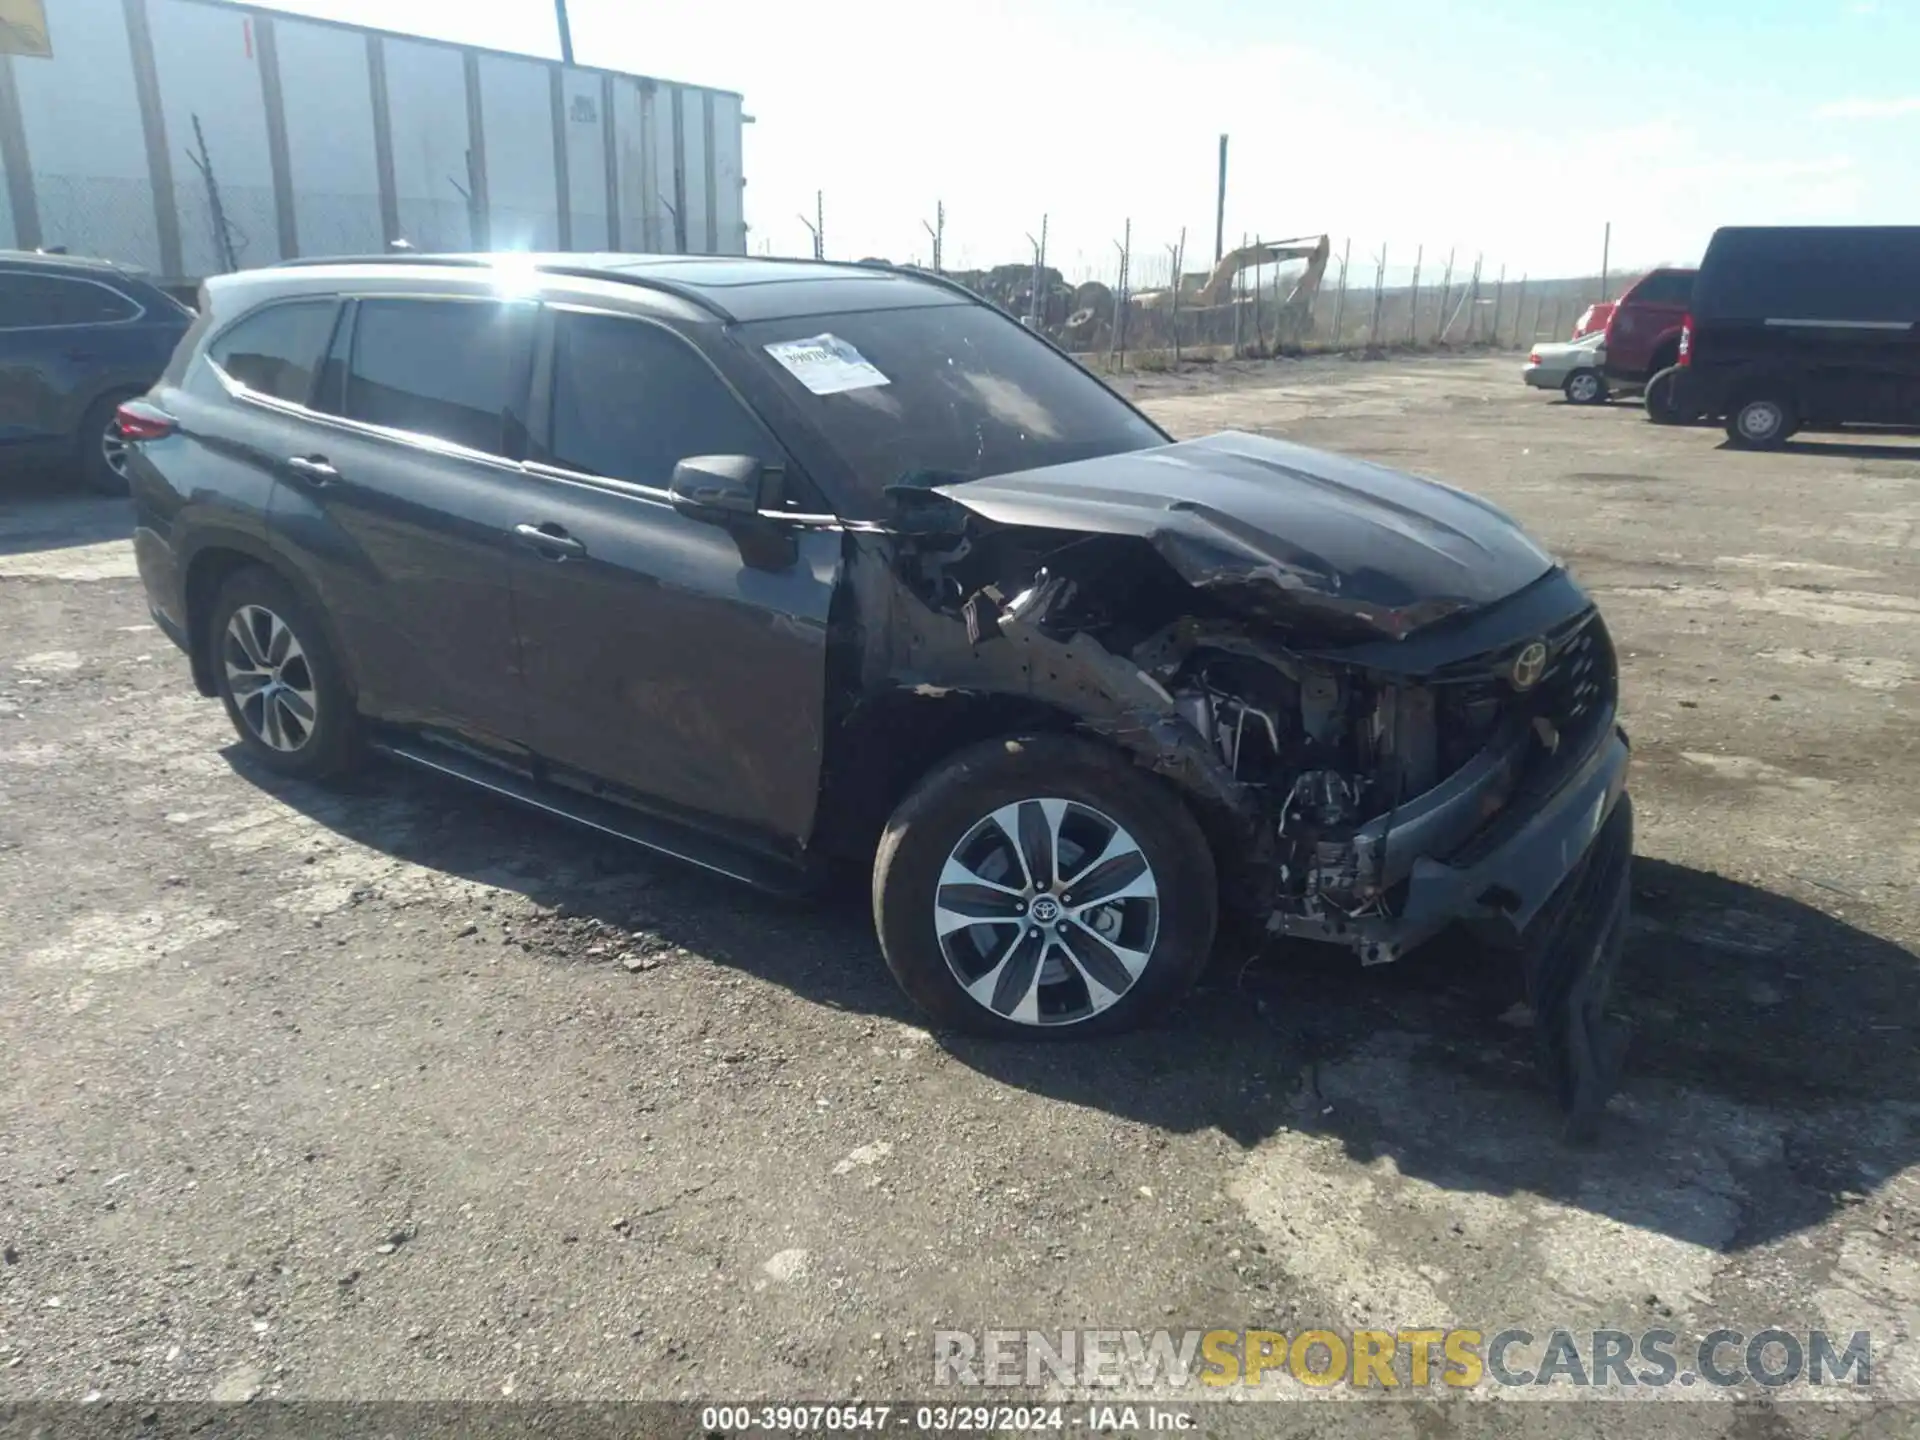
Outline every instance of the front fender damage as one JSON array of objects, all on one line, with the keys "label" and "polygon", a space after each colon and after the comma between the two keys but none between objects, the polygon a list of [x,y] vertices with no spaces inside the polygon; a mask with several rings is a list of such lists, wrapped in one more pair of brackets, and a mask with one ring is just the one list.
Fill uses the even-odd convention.
[{"label": "front fender damage", "polygon": [[1254,797],[1178,710],[1172,695],[1137,664],[1080,630],[1057,634],[1047,625],[1065,588],[1036,586],[1017,605],[1006,602],[1002,588],[988,585],[963,595],[922,568],[928,556],[903,551],[893,537],[851,535],[849,574],[863,628],[861,692],[890,688],[921,692],[958,692],[1033,701],[1072,717],[1078,726],[1128,751],[1143,767],[1169,778],[1214,820],[1227,823],[1249,844],[1255,837],[1258,813]]}]

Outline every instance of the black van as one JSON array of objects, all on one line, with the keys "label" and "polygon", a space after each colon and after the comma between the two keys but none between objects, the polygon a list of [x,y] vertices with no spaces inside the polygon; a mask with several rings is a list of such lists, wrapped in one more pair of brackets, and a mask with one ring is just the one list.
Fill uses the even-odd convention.
[{"label": "black van", "polygon": [[1777,447],[1802,427],[1849,424],[1920,425],[1920,226],[1902,227],[1728,227],[1715,231],[1698,274],[1681,349],[1686,407],[1698,414],[1723,419],[1731,442],[1753,448]]}]

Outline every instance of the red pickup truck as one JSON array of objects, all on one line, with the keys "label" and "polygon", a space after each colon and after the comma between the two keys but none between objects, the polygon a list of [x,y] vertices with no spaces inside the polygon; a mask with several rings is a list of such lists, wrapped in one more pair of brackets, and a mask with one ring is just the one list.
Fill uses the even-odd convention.
[{"label": "red pickup truck", "polygon": [[1617,302],[1605,325],[1605,376],[1615,387],[1640,389],[1654,375],[1678,362],[1681,329],[1689,309],[1696,269],[1665,268],[1653,270],[1636,282]]},{"label": "red pickup truck", "polygon": [[1589,305],[1575,321],[1571,339],[1578,340],[1594,331],[1603,330],[1611,317],[1615,308],[1615,302],[1602,300]]}]

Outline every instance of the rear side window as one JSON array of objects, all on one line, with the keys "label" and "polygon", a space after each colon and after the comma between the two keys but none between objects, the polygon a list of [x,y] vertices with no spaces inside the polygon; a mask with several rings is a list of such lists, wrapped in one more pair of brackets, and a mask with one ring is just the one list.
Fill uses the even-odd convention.
[{"label": "rear side window", "polygon": [[613,316],[560,312],[555,315],[551,449],[553,463],[579,472],[666,489],[678,461],[696,455],[745,454],[776,464],[779,453],[767,433],[690,344],[654,324]]},{"label": "rear side window", "polygon": [[344,413],[350,419],[442,440],[487,453],[505,454],[506,419],[522,372],[526,307],[483,301],[427,299],[375,300],[359,301],[345,388]]},{"label": "rear side window", "polygon": [[305,406],[312,395],[315,376],[333,328],[337,305],[332,299],[273,304],[250,315],[221,334],[209,348],[209,359],[231,380],[256,394]]},{"label": "rear side window", "polygon": [[1684,307],[1690,302],[1693,288],[1693,274],[1686,272],[1655,272],[1648,275],[1634,287],[1628,298],[1630,303]]},{"label": "rear side window", "polygon": [[120,292],[105,285],[88,280],[16,271],[0,271],[0,330],[94,325],[126,322],[138,317],[141,307]]}]

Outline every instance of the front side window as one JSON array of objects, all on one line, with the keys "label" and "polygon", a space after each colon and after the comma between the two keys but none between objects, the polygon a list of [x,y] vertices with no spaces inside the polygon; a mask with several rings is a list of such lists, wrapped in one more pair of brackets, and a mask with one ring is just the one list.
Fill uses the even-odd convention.
[{"label": "front side window", "polygon": [[344,415],[358,421],[433,438],[490,454],[505,454],[506,417],[513,404],[523,357],[526,307],[493,302],[446,299],[364,299],[358,302],[344,396]]},{"label": "front side window", "polygon": [[885,488],[896,483],[952,483],[1162,445],[1169,441],[1155,426],[1067,358],[985,304],[948,304],[749,323],[737,327],[737,336],[854,474],[855,493],[846,499],[854,514],[872,518],[886,514]]},{"label": "front side window", "polygon": [[578,472],[665,489],[679,460],[700,455],[749,455],[777,464],[778,452],[765,431],[689,343],[648,322],[614,316],[561,311],[555,314],[551,448],[553,463]]},{"label": "front side window", "polygon": [[15,329],[77,326],[119,323],[132,320],[140,313],[140,307],[128,297],[105,285],[86,280],[18,271],[0,271],[0,329]]},{"label": "front side window", "polygon": [[332,332],[337,305],[330,299],[272,304],[243,319],[219,336],[209,348],[209,359],[231,380],[258,395],[302,405],[309,403],[316,372]]}]

